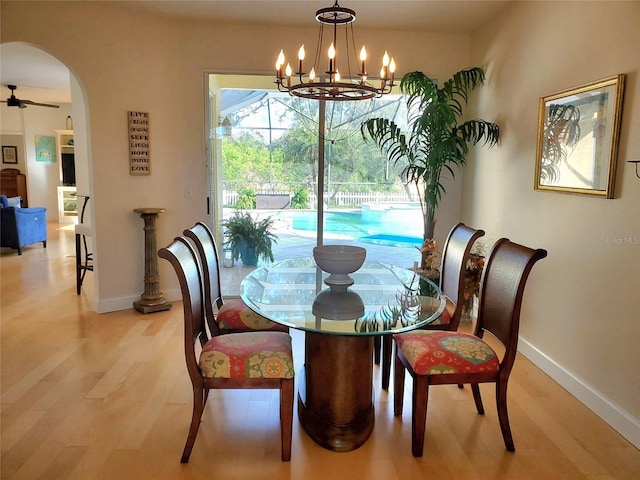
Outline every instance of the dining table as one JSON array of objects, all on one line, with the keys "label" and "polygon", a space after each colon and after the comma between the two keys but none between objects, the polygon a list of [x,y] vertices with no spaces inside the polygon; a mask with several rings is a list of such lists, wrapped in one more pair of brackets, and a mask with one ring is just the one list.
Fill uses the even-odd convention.
[{"label": "dining table", "polygon": [[351,451],[365,443],[374,428],[373,350],[375,336],[397,334],[424,326],[436,320],[445,309],[445,298],[437,285],[419,271],[375,260],[366,260],[360,269],[350,274],[353,284],[348,286],[327,285],[324,281],[329,274],[321,270],[311,256],[280,261],[259,267],[247,275],[241,283],[241,299],[255,312],[279,324],[305,332],[304,366],[297,375],[299,420],[305,431],[318,444],[333,451]]}]

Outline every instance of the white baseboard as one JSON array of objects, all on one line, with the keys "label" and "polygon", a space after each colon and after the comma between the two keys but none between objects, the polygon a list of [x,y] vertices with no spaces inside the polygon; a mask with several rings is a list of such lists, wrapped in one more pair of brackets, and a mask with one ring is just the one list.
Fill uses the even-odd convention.
[{"label": "white baseboard", "polygon": [[557,382],[637,448],[640,448],[640,420],[635,418],[592,387],[557,363],[521,337],[519,341],[518,350],[533,363]]},{"label": "white baseboard", "polygon": [[[100,301],[97,307],[97,313],[106,313],[134,308],[133,303],[140,299],[140,294],[132,297],[123,297]],[[163,290],[163,297],[169,302],[177,301],[182,299],[181,292],[179,288],[178,289],[166,291]]]}]

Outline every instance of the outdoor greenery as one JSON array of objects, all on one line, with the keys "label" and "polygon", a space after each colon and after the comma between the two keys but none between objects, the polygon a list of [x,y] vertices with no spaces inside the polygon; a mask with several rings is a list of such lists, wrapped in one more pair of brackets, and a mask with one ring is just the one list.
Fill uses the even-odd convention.
[{"label": "outdoor greenery", "polygon": [[392,164],[402,168],[401,175],[407,184],[412,184],[420,194],[424,225],[424,242],[434,238],[435,213],[442,197],[446,192],[442,180],[442,175],[447,173],[455,177],[454,166],[459,167],[465,165],[470,143],[476,144],[480,142],[492,146],[499,141],[499,128],[497,124],[480,119],[475,119],[462,122],[469,93],[484,83],[485,75],[481,68],[476,67],[457,72],[439,88],[435,80],[420,72],[410,72],[403,76],[400,85],[401,91],[406,94],[409,130],[403,130],[396,119],[372,118],[364,121],[361,128],[362,138],[370,138],[387,157]]},{"label": "outdoor greenery", "polygon": [[305,188],[299,188],[295,193],[292,199],[291,204],[291,209],[304,209],[308,208],[309,198],[308,190]]},{"label": "outdoor greenery", "polygon": [[[303,114],[297,113],[303,108],[297,104],[292,104],[286,119],[278,117],[272,112],[276,109],[271,105],[272,123],[280,125],[280,129],[257,127],[247,119],[261,117],[263,110],[267,110],[267,102],[275,100],[265,99],[259,103],[246,107],[232,116],[233,134],[222,141],[222,169],[225,188],[239,191],[249,188],[254,191],[280,191],[293,194],[292,208],[309,208],[308,201],[311,193],[317,193],[318,171],[318,138],[317,125],[310,121],[309,116],[317,115],[317,102],[310,102]],[[405,188],[400,179],[401,168],[391,165],[375,145],[365,142],[359,134],[359,128],[362,117],[357,110],[367,107],[351,105],[362,102],[333,102],[330,113],[342,123],[342,117],[354,114],[356,118],[350,125],[346,123],[333,130],[327,132],[325,144],[325,190],[328,194],[328,203],[332,204],[333,197],[340,192],[401,192]],[[236,208],[253,208],[243,198]],[[380,112],[392,111],[382,105]]]}]

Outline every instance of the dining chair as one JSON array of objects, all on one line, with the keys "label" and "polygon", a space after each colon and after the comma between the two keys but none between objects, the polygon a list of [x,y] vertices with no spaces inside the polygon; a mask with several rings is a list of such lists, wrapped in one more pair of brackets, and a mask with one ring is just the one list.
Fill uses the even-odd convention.
[{"label": "dining chair", "polygon": [[278,389],[280,397],[281,461],[290,461],[291,454],[294,388],[294,370],[291,338],[288,333],[275,331],[249,332],[208,336],[205,321],[205,314],[201,275],[195,251],[185,237],[177,237],[170,245],[159,250],[158,255],[171,263],[178,277],[182,294],[184,317],[184,340],[186,364],[193,390],[193,409],[190,427],[181,459],[182,464],[188,462],[197,434],[210,389]]},{"label": "dining chair", "polygon": [[[442,292],[445,296],[447,302],[443,314],[434,322],[421,328],[429,330],[443,330],[454,331],[458,329],[463,310],[465,290],[465,267],[471,249],[476,240],[486,233],[482,230],[477,230],[467,226],[463,223],[457,223],[449,232],[444,245],[441,263],[439,285]],[[381,343],[382,370],[381,374],[382,380],[382,388],[387,390],[389,386],[393,343],[391,335],[383,335]]]},{"label": "dining chair", "polygon": [[208,226],[202,222],[197,222],[193,227],[184,230],[183,234],[193,242],[198,253],[203,276],[205,308],[207,321],[211,334],[240,332],[261,330],[268,330],[289,332],[288,327],[276,323],[254,312],[239,298],[232,298],[223,300],[221,285],[220,265],[218,252],[213,234]]},{"label": "dining chair", "polygon": [[[447,330],[435,331],[419,330],[395,335],[396,351],[394,363],[394,415],[402,415],[404,391],[405,371],[409,372],[413,379],[412,408],[412,454],[419,458],[423,453],[429,385],[470,384],[478,414],[484,415],[484,411],[479,387],[479,383],[495,383],[498,417],[506,449],[511,452],[515,451],[507,410],[507,383],[516,357],[521,306],[526,282],[533,265],[548,254],[544,249],[532,249],[502,238],[492,247],[481,278],[478,317],[474,334]],[[500,343],[499,351],[505,351],[501,356],[482,338],[487,331]]]}]

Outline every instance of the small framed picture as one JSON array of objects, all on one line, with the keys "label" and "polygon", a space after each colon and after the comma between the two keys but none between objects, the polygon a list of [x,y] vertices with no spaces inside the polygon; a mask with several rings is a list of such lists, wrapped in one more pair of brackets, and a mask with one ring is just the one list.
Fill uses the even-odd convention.
[{"label": "small framed picture", "polygon": [[17,153],[17,146],[2,146],[2,159],[3,163],[8,164],[18,164]]}]

